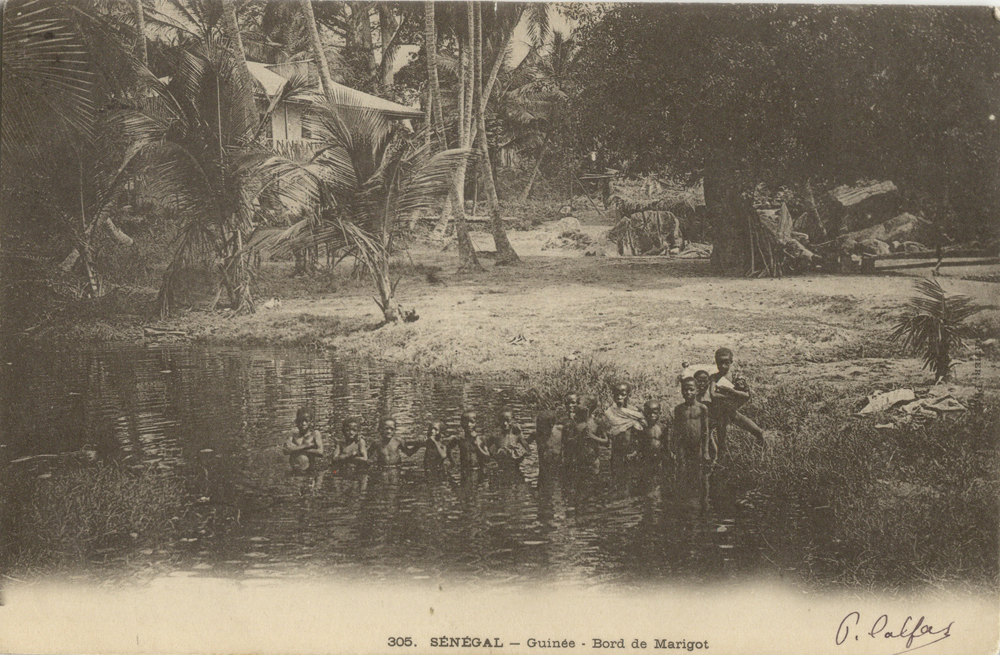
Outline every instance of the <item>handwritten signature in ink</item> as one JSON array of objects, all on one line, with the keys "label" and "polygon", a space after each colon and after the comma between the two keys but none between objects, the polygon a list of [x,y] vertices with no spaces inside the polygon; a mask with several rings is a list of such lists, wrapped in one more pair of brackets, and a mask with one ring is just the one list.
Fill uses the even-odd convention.
[{"label": "handwritten signature in ink", "polygon": [[926,618],[922,615],[917,619],[908,615],[896,631],[889,627],[890,619],[888,615],[882,614],[872,623],[870,629],[866,633],[861,625],[861,616],[859,612],[853,610],[843,618],[838,628],[835,639],[837,645],[843,645],[852,635],[854,641],[858,641],[860,636],[866,635],[870,638],[895,639],[905,639],[905,648],[892,655],[900,655],[941,641],[951,636],[951,631],[954,621],[938,629],[926,622]]}]

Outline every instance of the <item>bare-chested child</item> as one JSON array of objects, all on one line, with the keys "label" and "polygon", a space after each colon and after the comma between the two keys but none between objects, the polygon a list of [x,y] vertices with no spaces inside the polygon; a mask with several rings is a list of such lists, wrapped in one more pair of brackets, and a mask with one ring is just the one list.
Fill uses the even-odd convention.
[{"label": "bare-chested child", "polygon": [[745,430],[751,434],[759,445],[765,445],[764,432],[757,424],[737,410],[750,400],[749,386],[740,378],[730,381],[729,376],[734,359],[733,352],[727,348],[719,348],[715,354],[717,372],[710,376],[712,384],[711,391],[713,401],[712,412],[718,440],[718,445],[721,452],[726,453],[728,425],[732,424]]},{"label": "bare-chested child", "polygon": [[450,448],[450,444],[443,439],[443,424],[439,421],[433,421],[428,426],[427,434],[424,441],[416,445],[416,449],[425,448],[424,463],[425,470],[429,472],[435,472],[443,470],[445,463],[449,460]]},{"label": "bare-chested child", "polygon": [[380,442],[370,448],[369,457],[374,467],[386,467],[397,466],[401,463],[403,455],[411,456],[423,445],[419,443],[413,444],[407,443],[396,434],[396,421],[391,418],[386,418],[381,421]]},{"label": "bare-chested child", "polygon": [[603,428],[611,444],[611,464],[612,470],[616,470],[623,465],[626,457],[634,448],[637,435],[642,431],[642,413],[628,404],[631,393],[631,386],[627,383],[619,383],[612,390],[613,404],[607,408],[603,416]]},{"label": "bare-chested child", "polygon": [[708,408],[697,400],[697,387],[694,378],[690,377],[682,379],[681,388],[684,401],[675,407],[673,420],[672,440],[678,460],[688,467],[701,465],[702,466],[714,464],[717,458],[717,449],[708,428]]},{"label": "bare-chested child", "polygon": [[464,470],[478,469],[487,463],[491,457],[485,440],[476,432],[476,413],[472,411],[465,411],[461,417],[461,423],[463,435],[454,442],[454,447],[459,451],[460,466]]},{"label": "bare-chested child", "polygon": [[579,395],[570,392],[565,399],[565,413],[548,410],[540,412],[536,420],[536,429],[533,439],[535,441],[538,454],[540,476],[547,476],[558,472],[564,465],[572,460],[573,453],[568,440],[568,426],[574,419],[575,408],[579,403]]},{"label": "bare-chested child", "polygon": [[514,420],[513,412],[508,409],[504,409],[499,413],[500,433],[488,442],[488,448],[490,455],[503,470],[516,470],[528,454],[528,445],[520,427]]},{"label": "bare-chested child", "polygon": [[669,446],[668,434],[660,423],[662,408],[660,402],[653,400],[648,400],[643,407],[643,429],[640,435],[638,451],[642,459],[642,465],[648,475],[657,476],[664,472],[667,464],[673,461],[673,454]]},{"label": "bare-chested child", "polygon": [[360,424],[356,419],[346,418],[342,422],[343,443],[335,443],[331,459],[332,463],[360,466],[367,466],[369,462],[368,449],[364,439],[360,438]]},{"label": "bare-chested child", "polygon": [[585,396],[580,398],[579,404],[574,408],[574,419],[570,427],[570,440],[573,446],[576,473],[588,473],[596,476],[600,470],[600,447],[609,443],[609,439],[603,435],[594,417],[597,410],[597,399],[592,396]]},{"label": "bare-chested child", "polygon": [[315,461],[324,455],[324,446],[321,433],[314,426],[314,414],[311,408],[305,407],[297,409],[295,423],[297,430],[283,445],[282,450],[289,458],[289,463],[293,470],[300,471],[305,471],[315,467]]}]

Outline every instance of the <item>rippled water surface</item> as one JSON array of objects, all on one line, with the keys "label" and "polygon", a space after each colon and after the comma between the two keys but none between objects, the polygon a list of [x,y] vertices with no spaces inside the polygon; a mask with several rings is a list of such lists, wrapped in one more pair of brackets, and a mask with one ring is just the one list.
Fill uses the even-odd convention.
[{"label": "rippled water surface", "polygon": [[[495,430],[498,409],[510,406],[520,424],[530,434],[536,409],[531,390],[480,379],[459,380],[405,372],[360,361],[343,361],[327,355],[259,350],[211,350],[190,348],[61,353],[19,352],[3,361],[3,435],[16,475],[60,476],[68,458],[57,454],[97,451],[96,460],[74,466],[120,466],[138,471],[152,469],[181,480],[185,494],[172,536],[142,549],[122,543],[99,552],[102,564],[146,559],[181,573],[260,577],[326,574],[380,578],[388,577],[617,582],[728,577],[761,564],[747,515],[755,500],[737,497],[727,489],[725,471],[715,474],[709,508],[702,508],[696,484],[653,490],[634,477],[602,476],[584,485],[557,480],[538,485],[535,452],[523,463],[524,476],[513,479],[488,472],[464,478],[454,466],[444,479],[425,476],[421,451],[398,470],[380,475],[330,471],[309,475],[292,475],[279,445],[292,429],[296,407],[311,404],[328,441],[345,416],[358,417],[368,440],[374,439],[379,416],[392,414],[403,438],[417,438],[430,420],[443,420],[448,434],[457,434],[462,408],[476,409],[482,434]],[[774,520],[797,520],[797,508],[785,507]]]}]

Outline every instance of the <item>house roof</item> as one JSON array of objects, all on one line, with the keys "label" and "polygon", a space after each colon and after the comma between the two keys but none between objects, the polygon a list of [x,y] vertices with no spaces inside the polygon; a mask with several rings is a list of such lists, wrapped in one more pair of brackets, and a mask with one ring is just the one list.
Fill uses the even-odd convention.
[{"label": "house roof", "polygon": [[256,62],[248,61],[246,63],[250,72],[262,86],[267,96],[272,97],[279,94],[287,81],[287,79],[273,72],[264,64]]},{"label": "house roof", "polygon": [[[332,93],[338,106],[376,110],[389,118],[401,119],[416,118],[424,116],[423,110],[410,107],[351,88],[334,82]],[[272,97],[280,93],[287,79],[271,70],[266,64],[248,61],[247,66],[252,75],[258,80],[267,96]],[[310,96],[316,100],[321,101],[325,98],[320,94]]]}]

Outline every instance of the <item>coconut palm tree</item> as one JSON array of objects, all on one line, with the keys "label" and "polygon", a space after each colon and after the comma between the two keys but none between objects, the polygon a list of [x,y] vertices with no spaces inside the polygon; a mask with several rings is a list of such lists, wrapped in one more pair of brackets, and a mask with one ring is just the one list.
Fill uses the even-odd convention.
[{"label": "coconut palm tree", "polygon": [[375,299],[387,324],[405,318],[395,297],[396,283],[390,276],[389,257],[400,234],[408,226],[410,216],[438,205],[449,192],[455,171],[464,167],[472,153],[469,149],[446,150],[432,155],[422,135],[409,136],[378,112],[348,108],[337,102],[317,106],[313,115],[308,118],[314,141],[314,149],[308,157],[300,159],[274,155],[261,162],[258,167],[284,205],[317,207],[318,211],[288,228],[269,245],[277,249],[321,243],[338,254],[340,259],[352,255],[373,281],[377,295]]},{"label": "coconut palm tree", "polygon": [[974,303],[969,296],[946,293],[937,280],[925,278],[916,281],[915,288],[918,294],[910,299],[903,317],[897,324],[889,340],[901,343],[904,348],[919,351],[924,361],[924,368],[930,368],[934,373],[937,381],[949,378],[951,371],[951,354],[964,345],[959,333],[962,323],[967,319],[985,308]]},{"label": "coconut palm tree", "polygon": [[100,280],[93,266],[90,239],[95,227],[103,223],[119,234],[103,211],[123,181],[123,169],[130,156],[117,128],[108,118],[133,93],[136,76],[142,68],[130,52],[134,29],[119,13],[106,11],[98,2],[47,2],[36,0],[12,0],[3,6],[2,95],[2,171],[4,206],[9,209],[6,219],[45,223],[70,242],[76,256],[66,261],[81,261],[85,282],[85,295],[100,295]]},{"label": "coconut palm tree", "polygon": [[155,197],[171,197],[185,220],[179,232],[174,258],[165,272],[158,299],[161,315],[168,315],[175,309],[175,295],[181,272],[201,254],[215,261],[219,275],[216,303],[225,289],[234,313],[247,313],[255,310],[247,240],[254,227],[255,203],[262,184],[252,163],[271,153],[260,137],[277,104],[305,91],[306,81],[298,76],[290,80],[259,116],[251,83],[239,68],[245,68],[233,54],[233,47],[216,25],[208,22],[205,30],[194,41],[174,52],[173,74],[166,83],[153,79],[148,80],[149,96],[143,99],[139,110],[126,113],[124,123],[140,154],[150,194]]}]

